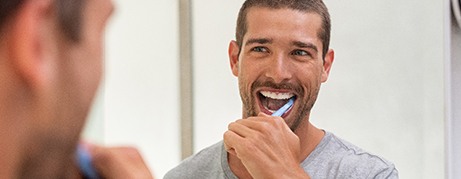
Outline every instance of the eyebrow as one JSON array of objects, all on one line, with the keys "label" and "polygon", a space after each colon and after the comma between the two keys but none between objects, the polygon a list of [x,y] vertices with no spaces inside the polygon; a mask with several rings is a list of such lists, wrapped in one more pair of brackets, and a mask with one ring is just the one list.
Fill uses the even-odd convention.
[{"label": "eyebrow", "polygon": [[296,46],[300,48],[308,48],[314,50],[315,52],[319,52],[318,51],[317,45],[316,47],[315,45],[311,43],[307,43],[299,41],[294,41],[293,40],[292,45]]},{"label": "eyebrow", "polygon": [[248,39],[245,44],[245,45],[256,44],[254,43],[261,44],[270,44],[274,41],[272,39],[262,38],[251,38],[253,39]]},{"label": "eyebrow", "polygon": [[[245,44],[245,45],[258,44],[269,44],[273,43],[273,39],[263,38],[251,38],[253,39],[248,39]],[[293,41],[292,44],[293,46],[297,46],[299,48],[308,48],[314,50],[316,52],[318,52],[318,47],[311,43],[307,43],[299,41]]]}]

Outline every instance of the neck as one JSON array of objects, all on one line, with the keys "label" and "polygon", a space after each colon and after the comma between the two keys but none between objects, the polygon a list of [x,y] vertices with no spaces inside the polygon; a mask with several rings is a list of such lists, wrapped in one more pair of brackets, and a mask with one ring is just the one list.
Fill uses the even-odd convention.
[{"label": "neck", "polygon": [[15,86],[19,84],[15,81],[15,76],[12,76],[6,63],[1,63],[5,61],[0,61],[0,103],[0,162],[0,178],[19,178],[21,165],[23,165],[24,156],[27,152],[26,142],[27,136],[31,134],[26,128],[28,125],[27,117],[25,111],[27,110],[21,100],[18,99],[17,93],[21,93]]},{"label": "neck", "polygon": [[237,178],[242,179],[251,179],[252,177],[248,171],[239,158],[229,153],[227,154],[228,158],[228,163],[231,170]]},{"label": "neck", "polygon": [[35,136],[41,137],[29,129],[25,125],[21,125],[25,119],[16,117],[16,118],[0,113],[2,122],[0,126],[0,178],[64,178],[64,174],[68,174],[67,170],[72,169],[74,160],[72,152],[65,151],[61,148],[52,144],[48,144],[43,140],[38,139]]},{"label": "neck", "polygon": [[[22,153],[21,149],[24,149],[21,144],[23,142],[14,135],[8,135],[8,133],[15,132],[19,131],[15,131],[2,123],[0,130],[1,135],[0,136],[0,159],[1,157],[0,164],[0,178],[18,178],[19,170],[21,163]],[[3,114],[1,114],[2,119],[3,118]]]},{"label": "neck", "polygon": [[308,121],[307,120],[307,124],[302,126],[306,126],[304,127],[299,127],[295,132],[295,134],[299,137],[301,149],[300,148],[302,158],[300,162],[301,162],[308,157],[321,141],[326,133],[323,130],[319,129],[313,125]]},{"label": "neck", "polygon": [[[26,92],[21,91],[22,88],[12,88],[19,83],[8,83],[8,85],[4,85],[7,80],[3,80],[0,84],[0,174],[0,178],[62,178],[72,163],[73,158],[72,151],[64,151],[62,146],[56,145],[45,138],[44,131],[40,131],[40,127],[36,127],[39,116],[35,111],[39,111],[24,98]],[[1,79],[12,79],[10,78],[0,78]],[[6,87],[10,87],[8,90]]]}]

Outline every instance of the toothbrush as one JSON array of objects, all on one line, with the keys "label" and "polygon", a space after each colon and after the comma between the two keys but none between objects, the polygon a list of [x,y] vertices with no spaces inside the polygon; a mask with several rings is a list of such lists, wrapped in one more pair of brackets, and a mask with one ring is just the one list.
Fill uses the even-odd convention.
[{"label": "toothbrush", "polygon": [[93,167],[92,162],[92,158],[87,149],[85,148],[81,145],[79,145],[77,149],[77,159],[78,165],[84,177],[84,178],[93,179],[99,179],[96,169]]},{"label": "toothbrush", "polygon": [[272,114],[271,116],[279,116],[279,117],[283,115],[286,111],[291,108],[294,102],[294,98],[291,98],[286,104]]}]

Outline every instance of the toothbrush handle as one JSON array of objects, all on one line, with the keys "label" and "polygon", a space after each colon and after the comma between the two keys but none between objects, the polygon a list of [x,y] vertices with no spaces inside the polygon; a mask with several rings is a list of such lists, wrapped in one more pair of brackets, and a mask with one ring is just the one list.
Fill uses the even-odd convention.
[{"label": "toothbrush handle", "polygon": [[77,160],[79,168],[85,178],[90,179],[99,179],[99,177],[95,168],[93,167],[92,162],[92,158],[87,149],[85,148],[81,145],[79,145],[77,149]]}]

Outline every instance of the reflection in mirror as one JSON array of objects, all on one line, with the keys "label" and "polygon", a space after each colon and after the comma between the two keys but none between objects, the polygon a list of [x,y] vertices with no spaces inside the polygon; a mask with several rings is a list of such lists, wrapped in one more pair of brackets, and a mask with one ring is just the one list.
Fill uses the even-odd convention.
[{"label": "reflection in mirror", "polygon": [[[421,0],[416,7],[413,1],[361,1],[355,0],[344,2],[325,0],[331,14],[332,22],[331,48],[336,49],[335,59],[329,79],[322,87],[316,104],[312,112],[311,120],[317,127],[330,131],[370,152],[378,154],[395,163],[401,178],[440,178],[444,176],[444,118],[443,99],[444,95],[443,64],[444,53],[443,44],[444,1]],[[241,117],[241,103],[236,80],[231,73],[226,52],[229,40],[234,39],[234,32],[237,13],[242,1],[215,1],[193,1],[194,76],[195,94],[194,110],[195,130],[194,136],[196,152],[222,139],[222,135],[227,129],[229,123]]]},{"label": "reflection in mirror", "polygon": [[[319,128],[330,131],[372,153],[378,154],[395,163],[401,178],[441,178],[444,174],[443,143],[444,139],[443,86],[443,39],[444,5],[442,1],[421,0],[416,7],[413,1],[366,1],[352,0],[345,2],[324,0],[330,11],[332,22],[332,34],[330,47],[336,51],[335,60],[328,81],[323,85],[311,115],[311,122]],[[97,117],[102,117],[102,122],[94,122],[90,129],[97,129],[89,135],[105,144],[128,143],[139,146],[157,177],[161,177],[180,162],[179,97],[179,34],[179,1],[144,1],[115,0],[118,7],[108,30],[106,56],[106,77],[100,99],[95,108]],[[193,97],[193,144],[195,152],[221,140],[228,124],[241,117],[241,102],[238,90],[238,81],[231,73],[227,54],[228,42],[234,38],[236,17],[243,0],[227,1],[204,0],[191,2],[192,11]]]}]

